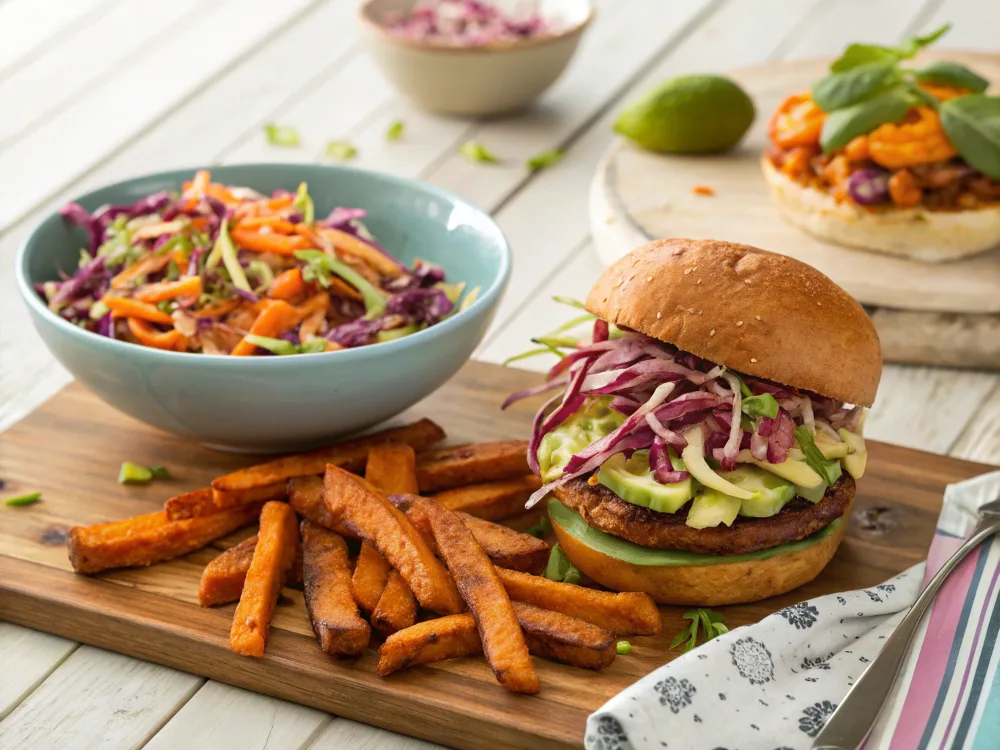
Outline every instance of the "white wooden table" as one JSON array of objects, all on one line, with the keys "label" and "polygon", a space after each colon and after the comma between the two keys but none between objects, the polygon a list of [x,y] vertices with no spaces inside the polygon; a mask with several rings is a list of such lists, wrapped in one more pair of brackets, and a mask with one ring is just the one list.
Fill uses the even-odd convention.
[{"label": "white wooden table", "polygon": [[[554,293],[582,297],[602,269],[588,240],[587,189],[597,161],[611,139],[611,124],[622,103],[667,76],[836,53],[851,40],[889,43],[948,21],[956,23],[945,46],[997,51],[1000,3],[960,0],[598,0],[598,14],[569,72],[531,113],[517,119],[489,122],[446,120],[415,110],[390,89],[356,40],[353,0],[0,0],[0,430],[24,416],[69,380],[35,335],[14,289],[11,269],[17,245],[36,220],[73,195],[128,176],[182,166],[257,161],[321,161],[327,140],[350,140],[358,149],[355,165],[423,179],[455,191],[494,213],[515,249],[514,277],[478,357],[495,363],[527,347],[529,335],[547,331],[565,319],[567,311],[549,300]],[[247,691],[0,622],[0,748],[417,748],[431,745]],[[888,367],[867,429],[874,438],[987,462],[1000,463],[1000,379],[991,373]],[[293,126],[303,134],[300,149],[280,149],[266,144],[261,127],[270,121]],[[496,167],[469,163],[456,153],[458,144],[475,137],[505,161]],[[555,146],[569,149],[564,162],[533,176],[522,166],[528,157]],[[389,144],[384,131],[397,118],[406,122],[405,139]]]}]

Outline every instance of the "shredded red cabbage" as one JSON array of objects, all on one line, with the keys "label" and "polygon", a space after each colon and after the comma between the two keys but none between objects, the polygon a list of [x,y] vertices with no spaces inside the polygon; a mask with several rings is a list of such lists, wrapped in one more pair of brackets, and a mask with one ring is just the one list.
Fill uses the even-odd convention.
[{"label": "shredded red cabbage", "polygon": [[[614,455],[648,449],[655,479],[663,484],[680,481],[689,475],[672,464],[668,449],[682,450],[688,445],[682,433],[694,424],[702,424],[705,437],[705,451],[726,470],[734,468],[740,450],[748,449],[756,459],[778,464],[786,460],[795,440],[794,429],[809,421],[818,429],[834,430],[841,425],[856,431],[862,411],[858,406],[852,409],[832,399],[734,372],[642,334],[630,332],[609,340],[607,322],[597,320],[591,340],[565,356],[550,370],[547,383],[511,395],[504,404],[505,408],[518,400],[563,386],[563,396],[551,399],[536,415],[528,452],[529,465],[538,474],[537,452],[543,438],[576,413],[590,396],[613,396],[609,406],[627,417],[621,426],[571,456],[561,477],[545,485],[529,499],[529,508],[555,487],[572,479],[593,472]],[[751,419],[742,413],[741,379],[753,394],[772,393],[780,407],[775,417]]]}]

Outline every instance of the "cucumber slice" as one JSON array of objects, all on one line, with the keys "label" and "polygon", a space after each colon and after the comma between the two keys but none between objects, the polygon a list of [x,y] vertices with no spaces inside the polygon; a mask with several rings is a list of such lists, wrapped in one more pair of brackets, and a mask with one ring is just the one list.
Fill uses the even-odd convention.
[{"label": "cucumber slice", "polygon": [[691,499],[693,492],[693,483],[690,477],[681,482],[670,484],[662,484],[656,481],[650,469],[648,461],[648,451],[637,451],[627,462],[623,454],[617,454],[603,464],[598,474],[598,481],[625,501],[660,512],[669,513],[675,512]]},{"label": "cucumber slice", "polygon": [[738,498],[727,495],[707,486],[704,491],[695,497],[687,516],[686,525],[698,529],[718,526],[721,522],[730,527],[739,513],[742,500]]},{"label": "cucumber slice", "polygon": [[720,475],[735,485],[750,492],[752,497],[741,502],[739,514],[750,517],[769,517],[778,513],[796,494],[794,484],[775,475],[753,466],[741,466],[732,471],[723,473]]}]

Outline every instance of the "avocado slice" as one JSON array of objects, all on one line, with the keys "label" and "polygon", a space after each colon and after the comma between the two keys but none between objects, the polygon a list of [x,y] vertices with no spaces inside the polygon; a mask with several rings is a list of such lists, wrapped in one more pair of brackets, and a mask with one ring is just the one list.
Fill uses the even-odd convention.
[{"label": "avocado slice", "polygon": [[546,482],[558,478],[563,472],[571,457],[592,443],[617,429],[624,421],[624,415],[610,408],[611,396],[606,396],[587,397],[584,406],[543,438],[537,452],[541,477]]},{"label": "avocado slice", "polygon": [[677,483],[663,484],[657,482],[650,469],[648,460],[649,450],[635,452],[632,457],[626,460],[624,454],[618,454],[607,460],[598,473],[598,481],[625,501],[660,512],[669,513],[675,512],[691,499],[694,489],[691,477]]},{"label": "avocado slice", "polygon": [[818,438],[815,441],[816,446],[820,451],[825,459],[831,460],[836,459],[840,459],[848,455],[850,451],[849,445],[844,442],[835,442],[831,440],[823,440]]},{"label": "avocado slice", "polygon": [[766,461],[761,461],[754,458],[749,450],[743,449],[737,457],[737,463],[749,463],[802,487],[815,487],[824,483],[822,477],[804,461],[795,460],[790,458],[781,463],[773,464]]},{"label": "avocado slice", "polygon": [[701,425],[695,425],[683,433],[688,445],[681,452],[681,457],[687,469],[696,480],[706,487],[714,489],[721,493],[741,500],[751,498],[750,493],[734,485],[726,480],[713,470],[707,463],[704,456],[704,438]]},{"label": "avocado slice", "polygon": [[739,515],[751,517],[769,517],[778,513],[796,494],[795,484],[754,466],[739,466],[735,470],[721,474],[726,480],[751,493],[752,498],[741,501]]},{"label": "avocado slice", "polygon": [[805,487],[797,485],[795,487],[796,495],[814,503],[820,502],[824,497],[829,485],[822,481],[820,484],[813,487]]},{"label": "avocado slice", "polygon": [[860,435],[849,431],[845,428],[839,428],[838,433],[844,442],[851,448],[852,452],[842,459],[843,468],[855,479],[860,479],[864,472],[866,467],[867,457],[867,450],[864,438]]},{"label": "avocado slice", "polygon": [[803,539],[751,553],[728,555],[717,555],[679,550],[651,548],[639,545],[603,532],[588,525],[580,515],[554,498],[550,498],[547,507],[552,522],[583,544],[601,553],[626,563],[638,566],[699,566],[770,559],[774,556],[803,550],[825,539],[841,525],[843,519],[837,519],[826,527]]},{"label": "avocado slice", "polygon": [[706,487],[702,492],[695,497],[688,512],[686,525],[698,529],[718,526],[721,522],[730,527],[740,511],[742,500],[723,493],[710,487]]}]

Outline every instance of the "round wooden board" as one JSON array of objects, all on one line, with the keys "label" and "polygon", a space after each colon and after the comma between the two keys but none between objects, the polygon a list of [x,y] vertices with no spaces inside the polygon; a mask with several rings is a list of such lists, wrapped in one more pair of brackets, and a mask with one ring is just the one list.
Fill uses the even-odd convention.
[{"label": "round wooden board", "polygon": [[[807,89],[828,70],[829,60],[767,65],[730,74],[752,95],[758,110],[755,124],[740,148],[724,155],[704,157],[667,156],[642,150],[623,139],[616,140],[602,160],[592,185],[590,210],[595,246],[605,263],[610,263],[649,239],[667,237],[713,238],[737,241],[795,257],[821,270],[866,305],[902,310],[984,314],[1000,312],[1000,249],[952,263],[930,264],[837,246],[815,239],[783,221],[771,203],[758,161],[765,147],[767,120],[778,103],[791,92]],[[1000,81],[1000,56],[949,52],[945,57],[965,63],[992,81]],[[695,195],[692,188],[704,185],[716,191],[712,198]]]}]

